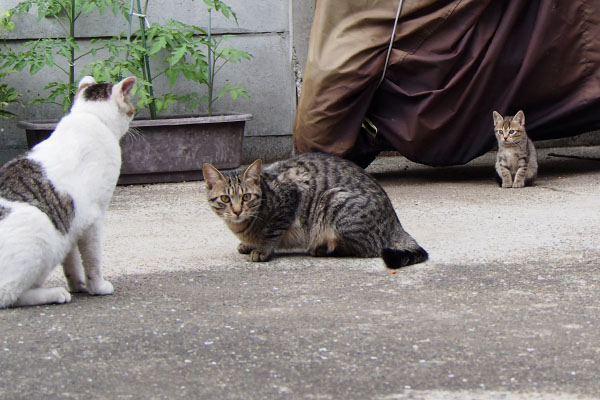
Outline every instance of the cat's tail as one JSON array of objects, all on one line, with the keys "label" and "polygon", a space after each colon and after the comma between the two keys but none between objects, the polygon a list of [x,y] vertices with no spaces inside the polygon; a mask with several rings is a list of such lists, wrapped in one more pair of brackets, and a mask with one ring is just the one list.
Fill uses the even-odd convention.
[{"label": "cat's tail", "polygon": [[428,252],[420,246],[409,234],[400,227],[399,226],[398,230],[389,246],[382,248],[381,255],[387,267],[391,269],[397,269],[406,266],[423,262],[428,259]]}]

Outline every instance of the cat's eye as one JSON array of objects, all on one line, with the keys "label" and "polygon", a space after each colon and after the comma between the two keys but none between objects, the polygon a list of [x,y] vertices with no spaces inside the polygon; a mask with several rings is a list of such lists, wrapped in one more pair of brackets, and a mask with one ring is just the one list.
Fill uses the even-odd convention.
[{"label": "cat's eye", "polygon": [[250,200],[251,198],[251,194],[247,193],[245,193],[244,195],[243,193],[242,200],[246,202]]},{"label": "cat's eye", "polygon": [[230,197],[226,195],[221,195],[220,197],[220,201],[224,203],[229,203],[230,201]]},{"label": "cat's eye", "polygon": [[508,133],[510,134],[508,135],[512,135],[515,134],[516,131],[511,129]]}]

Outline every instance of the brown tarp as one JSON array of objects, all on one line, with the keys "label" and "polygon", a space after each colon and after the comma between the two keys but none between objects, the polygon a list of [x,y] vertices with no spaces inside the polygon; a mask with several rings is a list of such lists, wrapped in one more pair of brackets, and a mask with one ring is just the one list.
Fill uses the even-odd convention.
[{"label": "brown tarp", "polygon": [[[399,0],[317,0],[303,85],[294,125],[295,144],[300,152],[322,151],[351,157],[393,148],[413,161],[431,165],[463,164],[491,149],[495,142],[492,132],[492,110],[509,114],[524,109],[529,134],[534,141],[569,136],[600,128],[600,0],[468,0],[460,1],[404,0],[385,77],[379,85]],[[360,127],[367,116],[377,128],[378,133],[375,139]]]}]

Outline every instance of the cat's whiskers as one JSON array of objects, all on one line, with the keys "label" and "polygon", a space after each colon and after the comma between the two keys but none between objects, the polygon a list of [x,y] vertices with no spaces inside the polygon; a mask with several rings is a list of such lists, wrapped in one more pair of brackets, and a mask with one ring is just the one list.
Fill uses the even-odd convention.
[{"label": "cat's whiskers", "polygon": [[141,140],[146,141],[145,137],[142,132],[138,129],[131,126],[124,136],[129,138],[134,141]]},{"label": "cat's whiskers", "polygon": [[256,213],[255,213],[248,215],[247,219],[253,220],[266,221],[266,219],[260,215]]}]

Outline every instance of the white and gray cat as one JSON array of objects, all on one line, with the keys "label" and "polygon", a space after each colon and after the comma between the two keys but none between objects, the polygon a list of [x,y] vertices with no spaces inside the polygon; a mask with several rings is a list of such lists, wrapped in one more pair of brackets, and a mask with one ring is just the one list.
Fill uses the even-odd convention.
[{"label": "white and gray cat", "polygon": [[532,140],[528,138],[525,127],[525,117],[523,111],[518,111],[514,116],[505,117],[493,110],[494,131],[498,142],[498,150],[495,168],[503,188],[521,188],[527,185],[531,185],[537,176],[538,166],[536,150]]},{"label": "white and gray cat", "polygon": [[314,256],[382,257],[388,268],[397,268],[425,261],[428,257],[427,253],[403,228],[385,191],[372,176],[353,163],[332,155],[316,153],[306,153],[293,158],[277,162],[263,169],[261,160],[257,160],[244,171],[224,174],[210,164],[204,164],[203,169],[209,203],[215,213],[224,220],[228,227],[241,241],[238,247],[239,253],[251,255],[252,262],[268,261],[276,249],[291,249],[305,251]]},{"label": "white and gray cat", "polygon": [[91,76],[81,79],[70,114],[62,118],[49,138],[36,146],[24,156],[9,162],[0,169],[0,308],[70,302],[71,295],[64,287],[42,288],[43,284],[52,270],[61,263],[71,292],[86,292],[93,295],[108,295],[114,293],[113,284],[103,279],[101,268],[101,240],[103,221],[119,175],[121,162],[120,139],[127,132],[134,113],[134,108],[130,101],[130,93],[136,81],[135,77],[129,77],[116,84],[97,84]]}]

